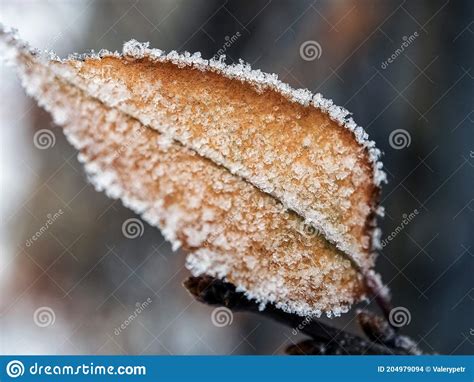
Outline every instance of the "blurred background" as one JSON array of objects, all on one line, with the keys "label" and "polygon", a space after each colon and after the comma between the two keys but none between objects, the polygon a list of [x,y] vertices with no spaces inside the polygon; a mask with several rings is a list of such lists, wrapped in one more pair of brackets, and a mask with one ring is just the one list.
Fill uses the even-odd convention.
[{"label": "blurred background", "polygon": [[[230,64],[240,58],[265,71],[277,73],[285,82],[320,93],[349,109],[385,153],[383,159],[389,180],[381,198],[387,214],[381,223],[384,243],[376,266],[393,293],[393,304],[409,312],[401,332],[410,335],[424,351],[451,354],[474,354],[474,139],[473,34],[474,4],[470,1],[288,1],[280,0],[218,1],[202,0],[40,1],[1,0],[0,22],[18,28],[21,36],[37,48],[54,50],[61,55],[93,49],[121,50],[123,42],[133,38],[164,50],[200,51],[205,58],[225,53]],[[126,237],[121,230],[128,219],[138,218],[116,201],[94,191],[86,179],[73,151],[47,114],[25,95],[12,69],[1,65],[1,131],[0,353],[105,354],[281,354],[287,346],[304,338],[289,328],[249,314],[237,314],[222,327],[215,324],[212,308],[194,301],[180,284],[188,276],[183,253],[173,253],[157,229],[137,220],[137,238]],[[331,320],[332,325],[355,331],[354,310],[340,318]],[[39,140],[39,130],[49,138]]]}]

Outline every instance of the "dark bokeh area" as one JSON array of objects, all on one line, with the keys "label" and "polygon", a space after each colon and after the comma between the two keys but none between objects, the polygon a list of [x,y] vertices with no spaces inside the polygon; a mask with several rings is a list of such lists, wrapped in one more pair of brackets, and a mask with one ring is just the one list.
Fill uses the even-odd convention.
[{"label": "dark bokeh area", "polygon": [[[389,179],[381,198],[387,214],[381,223],[383,244],[376,267],[392,291],[394,306],[405,308],[409,318],[400,330],[414,339],[424,351],[448,354],[474,354],[474,284],[474,139],[473,34],[474,4],[470,1],[291,1],[275,0],[241,1],[56,1],[5,1],[1,2],[0,22],[18,28],[21,36],[39,48],[54,50],[62,55],[94,49],[120,50],[124,41],[134,38],[164,50],[200,51],[206,59],[225,51],[229,63],[243,59],[256,68],[275,73],[291,85],[319,92],[350,111],[384,153],[383,161]],[[213,309],[193,300],[180,284],[190,274],[184,267],[184,253],[173,253],[156,228],[144,224],[138,238],[127,238],[122,231],[125,220],[138,217],[89,185],[72,149],[44,111],[24,95],[12,69],[1,65],[2,174],[0,272],[0,353],[187,354],[281,354],[287,346],[304,338],[291,329],[250,314],[237,314],[223,327],[213,324]],[[335,326],[356,331],[354,310],[329,322]],[[55,143],[44,149],[34,144],[35,133],[42,129],[50,130]],[[27,241],[60,209],[57,220],[33,243]]]}]

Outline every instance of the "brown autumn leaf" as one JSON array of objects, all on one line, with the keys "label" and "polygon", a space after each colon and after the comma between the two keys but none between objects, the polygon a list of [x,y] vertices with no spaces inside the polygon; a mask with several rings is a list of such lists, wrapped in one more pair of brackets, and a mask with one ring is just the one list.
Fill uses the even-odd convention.
[{"label": "brown autumn leaf", "polygon": [[9,55],[28,93],[50,112],[72,145],[80,151],[79,157],[95,187],[137,212],[150,224],[159,227],[175,249],[181,246],[188,252],[187,266],[194,275],[206,274],[227,279],[264,307],[269,302],[284,310],[302,315],[339,315],[366,295],[363,275],[371,271],[376,234],[375,219],[379,186],[384,177],[378,158],[379,153],[364,131],[350,119],[346,119],[347,111],[306,90],[293,90],[274,76],[251,70],[246,64],[228,66],[220,61],[204,60],[199,56],[172,52],[168,55],[132,40],[125,44],[123,54],[101,51],[99,55],[75,56],[62,60],[51,54],[33,51],[10,32],[0,29],[1,40],[9,49]]}]

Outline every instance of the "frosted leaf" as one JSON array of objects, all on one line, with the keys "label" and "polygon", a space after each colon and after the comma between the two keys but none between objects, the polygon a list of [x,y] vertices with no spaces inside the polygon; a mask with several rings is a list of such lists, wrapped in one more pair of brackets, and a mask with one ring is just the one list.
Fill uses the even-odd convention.
[{"label": "frosted leaf", "polygon": [[[295,90],[278,80],[277,76],[253,70],[243,62],[229,66],[218,60],[205,60],[196,54],[172,52],[168,53],[148,48],[148,44],[132,40],[124,45],[123,58],[116,54],[92,56],[84,61],[73,60],[56,61],[51,68],[56,74],[100,101],[123,112],[227,169],[232,173],[242,177],[263,191],[269,193],[308,221],[327,238],[365,270],[374,265],[373,220],[376,211],[380,183],[386,179],[379,158],[380,152],[364,130],[349,117],[349,112],[318,94],[313,95],[306,89]],[[293,173],[295,159],[305,168],[305,175]],[[353,192],[347,198],[346,191],[348,187],[353,187]],[[366,209],[358,208],[361,203],[367,205]],[[318,187],[312,186],[316,178]],[[104,68],[110,68],[104,76]]]},{"label": "frosted leaf", "polygon": [[[382,176],[373,146],[346,115],[347,111],[306,90],[293,90],[274,76],[253,70],[244,62],[230,67],[217,60],[208,61],[195,54],[163,53],[133,40],[124,46],[124,56],[103,51],[98,55],[75,57],[64,60],[42,54],[33,55],[8,33],[0,32],[1,38],[17,51],[13,59],[26,90],[63,126],[67,138],[80,152],[80,157],[93,184],[138,213],[151,224],[159,227],[175,249],[181,247],[190,252],[186,264],[194,275],[206,274],[227,279],[263,306],[271,302],[283,310],[303,315],[338,315],[365,296],[365,290],[359,270],[347,260],[348,255],[366,270],[373,265],[371,241],[376,232],[367,221],[377,207],[373,199]],[[299,229],[304,221],[314,226],[317,234],[309,235]],[[268,114],[273,110],[275,119],[268,121]]]}]

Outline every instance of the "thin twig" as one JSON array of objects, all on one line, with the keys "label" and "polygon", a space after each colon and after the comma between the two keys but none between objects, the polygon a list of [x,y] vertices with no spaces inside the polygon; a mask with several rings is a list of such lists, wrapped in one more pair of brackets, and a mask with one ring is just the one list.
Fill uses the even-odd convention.
[{"label": "thin twig", "polygon": [[[369,271],[370,272],[363,272],[364,282],[369,294],[380,308],[386,320],[389,322],[389,316],[392,309],[390,294],[387,287],[383,284],[378,276],[374,273]],[[394,328],[395,330],[398,328]]]},{"label": "thin twig", "polygon": [[306,318],[284,312],[270,305],[263,310],[259,310],[259,305],[254,301],[248,300],[242,292],[237,292],[234,285],[208,276],[189,277],[184,283],[187,290],[199,301],[211,305],[219,305],[224,306],[235,312],[242,311],[255,313],[272,319],[291,327],[293,331],[305,333],[312,338],[287,348],[287,354],[363,354],[400,355],[421,354],[420,350],[416,347],[413,341],[404,336],[400,336],[384,319],[372,313],[364,311],[358,313],[359,322],[368,339],[356,335],[330,326],[318,320]]}]

